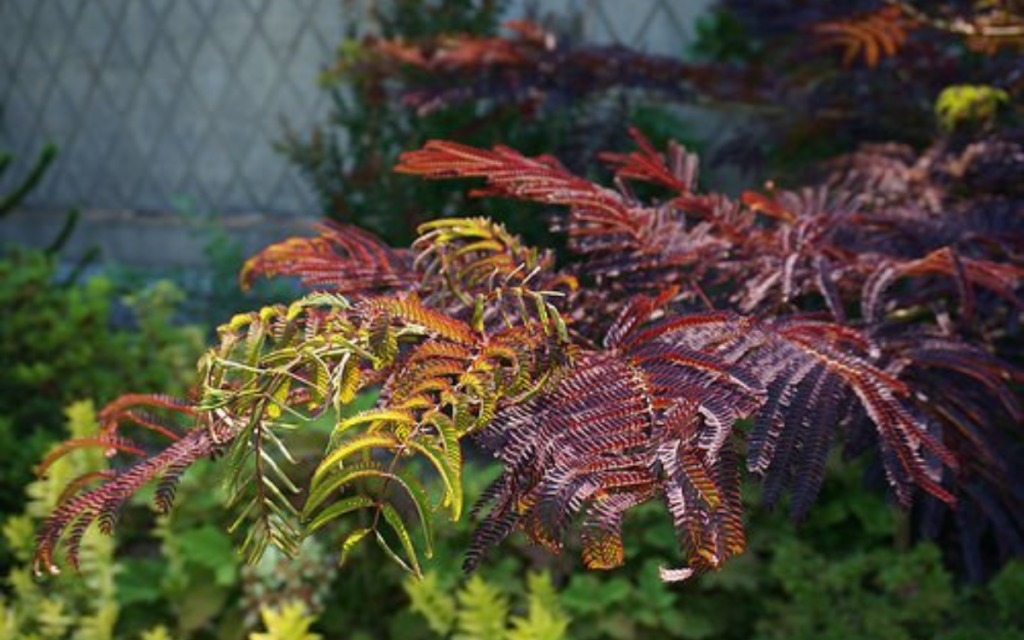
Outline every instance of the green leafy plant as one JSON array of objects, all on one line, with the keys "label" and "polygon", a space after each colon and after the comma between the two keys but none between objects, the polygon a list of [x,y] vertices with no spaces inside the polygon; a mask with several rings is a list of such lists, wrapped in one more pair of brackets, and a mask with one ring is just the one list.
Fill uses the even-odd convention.
[{"label": "green leafy plant", "polygon": [[315,619],[308,615],[302,603],[289,603],[278,609],[265,608],[261,613],[267,631],[250,634],[250,640],[319,640],[322,636],[308,631]]},{"label": "green leafy plant", "polygon": [[[298,167],[319,196],[324,214],[374,231],[393,241],[408,242],[426,211],[441,211],[447,199],[443,189],[396,179],[387,170],[401,151],[443,132],[467,128],[475,119],[471,113],[443,113],[419,121],[396,101],[388,97],[391,90],[387,79],[369,64],[367,47],[351,32],[339,47],[336,61],[322,74],[321,83],[334,105],[329,121],[307,133],[289,129],[278,148]],[[425,2],[421,0],[404,0],[374,6],[369,21],[386,38],[428,39],[455,32],[492,33],[507,3],[502,1],[452,0]],[[515,117],[506,116],[487,128],[486,139],[504,126],[520,129]]]},{"label": "green leafy plant", "polygon": [[939,95],[935,104],[935,113],[943,130],[952,131],[960,125],[971,122],[990,125],[1000,110],[1010,103],[1009,93],[1005,90],[990,86],[956,85],[945,88]]},{"label": "green leafy plant", "polygon": [[[0,324],[0,365],[4,372],[0,386],[0,446],[11,452],[0,474],[0,512],[16,512],[22,503],[22,487],[32,478],[31,467],[62,430],[61,416],[52,409],[84,398],[103,403],[111,400],[127,387],[182,392],[189,383],[188,365],[201,350],[202,336],[198,328],[181,326],[175,315],[183,294],[167,282],[153,284],[122,299],[123,309],[116,308],[114,286],[108,278],[99,275],[78,283],[60,283],[57,258],[44,252],[12,247],[0,261],[0,304],[5,310],[4,322]],[[116,312],[134,326],[117,328],[113,323]]]},{"label": "green leafy plant", "polygon": [[[81,475],[100,472],[104,465],[101,453],[94,450],[86,455],[60,460],[53,465],[47,478],[33,482],[27,489],[30,500],[26,515],[8,518],[4,523],[3,533],[8,547],[22,564],[6,576],[11,592],[9,598],[0,596],[0,629],[5,637],[17,640],[36,638],[75,638],[81,640],[113,640],[119,609],[115,591],[115,577],[119,568],[113,557],[114,542],[95,531],[82,532],[80,543],[82,547],[81,572],[75,578],[46,589],[33,579],[29,563],[33,542],[32,521],[58,504],[66,485]],[[95,415],[91,402],[83,401],[70,406],[66,413],[68,430],[73,438],[89,438],[95,434],[97,427]]]},{"label": "green leafy plant", "polygon": [[549,576],[543,573],[532,573],[527,576],[527,605],[525,615],[509,617],[509,597],[501,589],[490,584],[478,576],[473,576],[454,594],[440,583],[436,574],[428,572],[422,580],[408,580],[403,584],[410,597],[412,610],[424,616],[435,633],[445,637],[451,634],[461,638],[490,638],[516,640],[536,639],[559,640],[567,637],[569,619],[562,610]]},{"label": "green leafy plant", "polygon": [[[123,530],[129,539],[115,541],[91,530],[82,540],[81,571],[72,579],[46,583],[33,580],[30,561],[34,537],[34,520],[50,510],[59,501],[65,484],[83,473],[100,473],[106,465],[99,450],[54,463],[45,479],[29,484],[26,513],[6,518],[3,527],[6,548],[13,553],[14,566],[4,578],[5,592],[0,598],[0,628],[5,639],[24,640],[31,638],[69,638],[83,640],[125,638],[242,638],[260,623],[259,612],[264,609],[278,610],[284,603],[297,602],[309,585],[322,590],[327,584],[311,576],[289,578],[290,584],[281,584],[258,574],[246,588],[259,593],[260,599],[238,601],[241,567],[229,537],[210,521],[217,516],[217,498],[210,502],[206,493],[213,479],[209,470],[196,469],[180,489],[189,506],[158,520],[153,535],[146,535],[147,525],[129,524]],[[100,427],[90,401],[71,404],[67,411],[69,436],[79,440],[95,437]],[[129,521],[146,520],[146,508],[129,509]],[[270,632],[282,633],[283,626],[269,626]],[[298,557],[293,566],[300,569],[305,556]],[[309,621],[321,607],[310,610]],[[310,604],[323,605],[315,598]]]},{"label": "green leafy plant", "polygon": [[[46,144],[26,174],[6,193],[0,195],[0,219],[9,215],[17,209],[38,185],[57,156],[58,150],[55,145]],[[81,211],[76,208],[68,212],[59,232],[45,249],[47,255],[56,255],[64,247],[79,222]],[[98,247],[91,247],[77,260],[66,279],[69,283],[74,281],[99,254]],[[0,152],[0,181],[11,166],[12,156],[8,153]]]},{"label": "green leafy plant", "polygon": [[[137,333],[113,327],[112,283],[106,278],[94,277],[81,284],[77,280],[99,251],[93,247],[72,265],[60,265],[60,251],[75,229],[81,212],[72,209],[55,239],[42,251],[6,246],[0,261],[0,302],[5,310],[5,321],[0,329],[0,366],[5,371],[0,387],[0,446],[13,453],[0,473],[0,514],[17,511],[22,505],[21,489],[31,477],[30,467],[62,428],[60,417],[51,408],[89,397],[99,402],[110,401],[125,384],[181,391],[185,381],[172,379],[181,362],[193,359],[202,341],[195,329],[179,329],[173,319],[182,294],[165,283],[159,283],[123,300],[138,329]],[[46,145],[28,172],[0,199],[0,218],[11,214],[37,186],[58,154],[55,145]],[[7,153],[0,154],[0,178],[10,168],[12,157]],[[4,553],[0,565],[5,565],[8,559]]]},{"label": "green leafy plant", "polygon": [[[57,148],[53,145],[46,145],[24,177],[7,193],[0,197],[0,218],[7,216],[33,191],[43,177],[57,155]],[[0,153],[0,178],[10,167],[13,158],[9,153]]]},{"label": "green leafy plant", "polygon": [[[246,601],[242,606],[250,615],[268,607],[280,607],[289,602],[301,603],[312,617],[321,615],[329,603],[331,596],[330,587],[337,574],[335,559],[323,543],[313,537],[305,541],[296,557],[289,557],[271,547],[256,565],[247,565],[242,568],[242,577]],[[246,619],[250,625],[252,620]]]},{"label": "green leafy plant", "polygon": [[140,636],[140,640],[173,640],[173,638],[164,626],[157,626],[145,632]]}]

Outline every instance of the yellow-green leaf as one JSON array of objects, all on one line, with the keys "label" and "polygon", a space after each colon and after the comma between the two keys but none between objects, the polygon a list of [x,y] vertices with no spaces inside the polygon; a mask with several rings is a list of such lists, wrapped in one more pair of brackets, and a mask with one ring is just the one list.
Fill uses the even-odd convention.
[{"label": "yellow-green leaf", "polygon": [[369,534],[374,530],[369,527],[363,527],[355,530],[346,535],[342,542],[339,560],[339,566],[343,566],[352,550]]}]

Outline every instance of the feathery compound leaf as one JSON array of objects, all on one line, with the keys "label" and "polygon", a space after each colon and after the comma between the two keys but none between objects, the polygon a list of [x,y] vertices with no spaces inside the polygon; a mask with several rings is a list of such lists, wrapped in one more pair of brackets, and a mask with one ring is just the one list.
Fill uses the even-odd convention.
[{"label": "feathery compound leaf", "polygon": [[[499,196],[569,207],[568,217],[556,227],[568,231],[570,250],[588,257],[581,265],[581,273],[623,284],[606,293],[622,298],[647,290],[657,290],[683,279],[682,271],[708,262],[723,246],[708,235],[710,226],[701,224],[689,230],[674,202],[658,207],[642,207],[622,194],[597,185],[570,173],[549,157],[527,158],[506,147],[497,147],[489,151],[441,141],[430,141],[420,150],[403,154],[395,170],[436,179],[463,177],[484,177],[488,187],[471,192],[477,196]],[[673,178],[674,187],[682,187],[681,181],[695,179],[695,167],[690,160],[676,159],[678,178]],[[646,141],[637,137],[646,154],[653,153]],[[625,161],[630,167],[636,162]]]},{"label": "feathery compound leaf", "polygon": [[307,530],[310,534],[331,521],[341,516],[354,511],[375,506],[376,502],[368,496],[357,495],[337,501],[321,511],[316,517],[308,520],[307,525]]},{"label": "feathery compound leaf", "polygon": [[[624,511],[663,493],[673,515],[687,559],[700,571],[743,549],[742,534],[731,528],[726,533],[719,523],[737,524],[740,514],[723,515],[721,509],[738,510],[738,504],[722,502],[722,494],[733,495],[737,489],[717,484],[735,477],[711,470],[714,464],[736,464],[722,449],[734,422],[757,406],[757,393],[726,371],[728,365],[681,350],[644,351],[645,343],[620,355],[592,353],[580,357],[571,373],[545,394],[525,405],[500,411],[479,439],[506,464],[505,473],[488,496],[495,504],[477,531],[465,566],[472,569],[489,546],[498,543],[516,524],[537,542],[553,550],[560,550],[569,520],[577,513],[585,513],[581,534],[584,562],[590,568],[611,568],[622,563],[621,521]],[[708,375],[728,386],[735,383],[735,395],[726,403],[721,390],[706,386]]]},{"label": "feathery compound leaf", "polygon": [[640,149],[627,154],[603,153],[599,157],[606,163],[616,168],[616,177],[634,180],[651,182],[680,193],[684,193],[694,190],[697,182],[699,161],[695,154],[687,153],[684,147],[675,142],[670,142],[667,156],[657,151],[641,132],[630,126],[629,133]]},{"label": "feathery compound leaf", "polygon": [[961,256],[950,246],[932,252],[919,259],[901,262],[885,261],[864,283],[863,312],[867,319],[877,321],[883,317],[885,291],[899,279],[907,277],[940,276],[951,279],[964,316],[970,318],[974,315],[975,286],[987,290],[1002,298],[1010,305],[1018,309],[1024,306],[1017,294],[1024,276],[1024,268],[1011,264],[1003,264]]},{"label": "feathery compound leaf", "polygon": [[484,177],[488,188],[473,192],[479,196],[501,196],[544,203],[571,206],[578,217],[591,219],[596,223],[608,225],[632,236],[639,236],[640,227],[630,214],[627,205],[619,194],[571,174],[550,157],[528,158],[509,148],[499,146],[489,151],[449,142],[433,140],[428,142],[421,150],[403,153],[395,170],[400,173],[415,174],[434,179],[445,179],[461,177]]},{"label": "feathery compound leaf", "polygon": [[848,20],[822,22],[814,26],[814,31],[822,37],[821,42],[824,47],[837,47],[843,49],[843,64],[850,67],[858,58],[862,58],[868,67],[876,67],[883,58],[894,56],[906,41],[908,36],[908,31],[914,27],[914,23],[905,16],[902,9],[896,6],[888,6],[862,17]]},{"label": "feathery compound leaf", "polygon": [[415,265],[421,275],[421,293],[434,304],[445,304],[453,297],[464,306],[471,307],[479,296],[491,294],[497,287],[523,287],[529,282],[535,291],[566,289],[574,290],[577,282],[571,276],[553,274],[553,257],[551,253],[524,246],[519,238],[511,234],[501,225],[483,218],[436,219],[419,227],[420,236],[413,245],[418,252]]},{"label": "feathery compound leaf", "polygon": [[[133,494],[154,479],[162,478],[163,490],[157,496],[158,506],[166,507],[174,496],[171,487],[183,470],[199,459],[218,452],[232,435],[222,425],[211,424],[192,427],[161,451],[143,458],[125,469],[90,473],[71,484],[52,513],[43,522],[38,532],[35,556],[33,563],[36,572],[59,572],[54,557],[61,538],[67,537],[67,559],[73,567],[78,568],[79,546],[86,529],[97,520],[103,533],[111,533],[118,510]],[[159,396],[134,395],[116,400],[99,414],[103,421],[102,432],[97,440],[117,439],[118,422],[133,411],[146,410],[169,410],[186,415],[193,414],[187,405]],[[58,448],[58,455],[66,455],[79,447],[72,441],[72,445]],[[124,447],[111,447],[107,455],[116,455]],[[44,463],[43,470],[57,458],[52,454]],[[92,489],[85,488],[96,479],[100,483]]]},{"label": "feathery compound leaf", "polygon": [[[516,529],[555,553],[576,533],[585,567],[608,570],[625,562],[621,526],[628,510],[654,499],[663,501],[676,531],[683,566],[660,571],[664,580],[681,580],[719,567],[745,547],[740,498],[740,444],[745,440],[746,468],[761,478],[769,505],[789,490],[792,516],[802,518],[818,493],[831,444],[841,428],[854,452],[874,445],[896,499],[908,506],[919,489],[938,502],[971,510],[961,541],[994,540],[1004,558],[1024,548],[1012,433],[1022,411],[1014,388],[1024,377],[997,357],[1018,313],[1021,271],[1011,238],[983,234],[938,243],[903,231],[873,208],[871,181],[730,197],[696,194],[697,159],[674,144],[663,155],[636,131],[637,152],[604,156],[617,170],[617,191],[570,174],[551,157],[529,158],[503,146],[487,151],[438,140],[403,156],[398,171],[435,178],[480,177],[487,187],[477,192],[568,207],[559,224],[580,261],[560,271],[552,259],[486,219],[442,219],[423,226],[413,252],[392,251],[360,230],[325,226],[321,237],[274,244],[247,264],[242,279],[281,273],[333,290],[236,316],[218,330],[218,343],[199,361],[195,403],[158,396],[124,396],[103,410],[98,434],[79,434],[42,461],[41,470],[74,450],[99,448],[128,463],[73,479],[39,533],[35,569],[51,569],[62,538],[73,565],[88,526],[111,532],[122,504],[148,481],[157,480],[154,502],[159,511],[170,509],[178,479],[200,457],[220,454],[241,551],[254,560],[271,544],[291,554],[308,534],[340,529],[342,562],[369,535],[397,564],[417,575],[434,548],[434,519],[442,508],[453,521],[463,513],[463,438],[471,436],[504,466],[470,514],[480,519],[464,561],[467,571]],[[290,449],[294,434],[327,415],[336,422],[310,478]],[[631,190],[638,180],[666,188],[668,200],[643,204]],[[374,407],[351,415],[342,410],[364,390],[378,398]],[[858,45],[870,64],[887,48],[884,44]],[[679,313],[694,302],[709,312]],[[949,310],[958,298],[961,312],[951,323]],[[750,431],[737,433],[736,424],[749,417]],[[913,287],[895,286],[901,278],[915,278]],[[171,442],[153,454],[151,440]]]},{"label": "feathery compound leaf", "polygon": [[374,295],[410,289],[415,282],[409,252],[391,249],[367,232],[350,225],[327,222],[315,227],[322,235],[312,238],[292,238],[270,246],[246,261],[239,275],[239,282],[243,289],[248,288],[258,276],[298,276],[304,286],[311,288],[325,288],[346,295]]},{"label": "feathery compound leaf", "polygon": [[400,321],[420,327],[425,331],[456,344],[471,345],[476,342],[477,336],[469,326],[458,320],[425,306],[414,297],[400,298],[381,297],[368,299],[360,304],[357,310],[371,318],[383,317]]},{"label": "feathery compound leaf", "polygon": [[[765,416],[759,417],[751,436],[752,455],[748,462],[751,471],[763,472],[770,467],[782,430],[799,428],[808,418],[804,412],[831,411],[832,403],[853,396],[875,425],[881,441],[894,455],[887,464],[892,484],[902,502],[907,503],[911,498],[897,478],[905,474],[929,493],[946,502],[953,502],[953,496],[939,483],[939,470],[925,461],[924,452],[936,456],[942,465],[955,469],[957,464],[950,452],[930,434],[928,426],[913,416],[909,408],[909,391],[905,384],[882,371],[861,354],[859,348],[867,340],[855,331],[833,324],[797,318],[764,322],[727,314],[708,315],[661,321],[640,333],[641,337],[696,349],[711,349],[725,359],[743,365],[764,384],[768,392]],[[826,368],[822,375],[837,377],[843,395],[826,394],[820,404],[796,405],[790,397],[800,393],[801,383],[818,365]],[[812,420],[821,430],[835,426]],[[799,436],[790,446],[802,442]]]}]

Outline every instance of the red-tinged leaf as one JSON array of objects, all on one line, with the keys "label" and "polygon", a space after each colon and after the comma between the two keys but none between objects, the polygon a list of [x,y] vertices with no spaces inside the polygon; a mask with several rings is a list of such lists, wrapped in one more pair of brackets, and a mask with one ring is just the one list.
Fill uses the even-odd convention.
[{"label": "red-tinged leaf", "polygon": [[390,249],[369,233],[352,226],[329,222],[317,226],[320,236],[309,238],[292,238],[270,246],[246,261],[239,275],[240,286],[247,289],[257,277],[298,276],[304,286],[315,289],[328,289],[345,295],[360,296],[402,291],[411,287],[414,281],[409,252]]}]

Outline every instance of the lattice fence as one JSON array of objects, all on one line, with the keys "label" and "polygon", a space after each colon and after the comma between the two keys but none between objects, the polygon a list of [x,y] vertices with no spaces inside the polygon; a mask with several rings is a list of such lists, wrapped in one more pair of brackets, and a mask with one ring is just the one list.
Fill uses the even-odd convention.
[{"label": "lattice fence", "polygon": [[[323,118],[328,107],[314,80],[351,22],[364,19],[366,2],[333,0],[0,0],[0,148],[12,151],[25,165],[47,140],[60,145],[59,159],[29,203],[39,207],[174,211],[188,202],[200,210],[221,212],[313,213],[314,199],[296,173],[272,147],[282,131],[282,116],[298,128]],[[673,55],[682,52],[689,40],[694,17],[706,0],[560,0],[532,4],[544,12],[579,11],[585,37],[599,42],[619,42]]]}]

